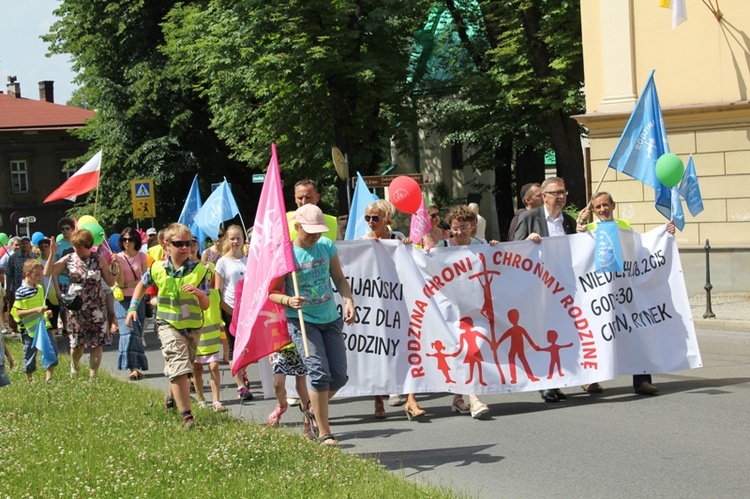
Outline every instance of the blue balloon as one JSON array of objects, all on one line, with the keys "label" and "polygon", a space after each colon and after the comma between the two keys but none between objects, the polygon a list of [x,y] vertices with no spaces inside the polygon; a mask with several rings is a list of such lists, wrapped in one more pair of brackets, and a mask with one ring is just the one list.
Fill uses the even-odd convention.
[{"label": "blue balloon", "polygon": [[37,231],[32,234],[31,239],[32,243],[36,246],[38,246],[39,242],[43,239],[45,238],[44,234],[40,232]]},{"label": "blue balloon", "polygon": [[110,235],[108,242],[110,247],[113,252],[119,252],[122,250],[119,246],[119,240],[121,236],[117,233]]}]

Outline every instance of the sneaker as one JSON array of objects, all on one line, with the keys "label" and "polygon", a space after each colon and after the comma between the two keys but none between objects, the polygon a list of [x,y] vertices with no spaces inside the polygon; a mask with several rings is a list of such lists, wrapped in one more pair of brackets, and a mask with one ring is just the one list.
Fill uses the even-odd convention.
[{"label": "sneaker", "polygon": [[165,410],[170,410],[175,408],[175,402],[171,395],[167,392],[164,397],[164,400]]},{"label": "sneaker", "polygon": [[238,394],[238,398],[242,401],[246,401],[254,399],[253,398],[253,396],[249,389],[243,386],[243,387],[237,389]]},{"label": "sneaker", "polygon": [[402,405],[406,402],[406,398],[401,395],[391,395],[389,396],[389,400],[388,402],[389,406],[396,407]]}]

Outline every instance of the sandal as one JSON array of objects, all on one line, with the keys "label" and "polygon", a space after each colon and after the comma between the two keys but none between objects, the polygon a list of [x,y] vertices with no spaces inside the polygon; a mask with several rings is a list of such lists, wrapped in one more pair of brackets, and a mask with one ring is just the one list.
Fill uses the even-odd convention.
[{"label": "sandal", "polygon": [[200,400],[197,404],[198,408],[203,409],[208,409],[209,407],[208,403],[204,400]]},{"label": "sandal", "polygon": [[313,431],[312,426],[312,425],[309,419],[305,418],[304,422],[303,423],[303,434],[305,438],[312,440],[316,440],[316,437]]},{"label": "sandal", "polygon": [[277,404],[273,412],[267,417],[266,424],[270,427],[278,427],[280,422],[281,416],[288,410],[288,405],[281,406],[280,404]]},{"label": "sandal", "polygon": [[320,436],[317,440],[321,445],[326,446],[335,446],[339,445],[335,437],[331,434],[327,434],[327,435]]},{"label": "sandal", "polygon": [[386,413],[385,411],[383,402],[382,397],[376,397],[375,402],[375,408],[374,417],[377,419],[385,419],[386,417]]},{"label": "sandal", "polygon": [[453,401],[451,405],[451,411],[456,412],[462,414],[467,414],[471,412],[471,408],[462,398]]},{"label": "sandal", "polygon": [[314,414],[311,408],[311,404],[308,400],[308,402],[304,407],[301,403],[299,406],[300,410],[307,419],[307,421],[310,425],[311,435],[312,435],[312,439],[316,439],[318,434],[318,429],[315,418]]},{"label": "sandal", "polygon": [[216,412],[227,412],[228,409],[219,401],[214,401],[212,405],[212,409]]},{"label": "sandal", "polygon": [[140,372],[138,371],[132,371],[129,377],[130,382],[131,381],[138,381],[143,380],[145,376]]},{"label": "sandal", "polygon": [[405,412],[408,420],[411,421],[416,418],[426,415],[426,411],[418,406],[415,402],[414,404],[406,404],[404,407]]},{"label": "sandal", "polygon": [[470,411],[473,419],[480,419],[489,412],[489,407],[478,399],[476,399],[472,402]]}]

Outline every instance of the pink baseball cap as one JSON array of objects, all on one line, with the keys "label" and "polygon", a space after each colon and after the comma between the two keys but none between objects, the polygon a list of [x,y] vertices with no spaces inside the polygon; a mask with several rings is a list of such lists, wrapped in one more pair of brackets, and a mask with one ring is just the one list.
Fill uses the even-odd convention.
[{"label": "pink baseball cap", "polygon": [[306,204],[296,210],[295,217],[295,221],[302,226],[305,232],[309,234],[313,234],[324,233],[328,231],[322,211],[316,205],[310,204]]}]

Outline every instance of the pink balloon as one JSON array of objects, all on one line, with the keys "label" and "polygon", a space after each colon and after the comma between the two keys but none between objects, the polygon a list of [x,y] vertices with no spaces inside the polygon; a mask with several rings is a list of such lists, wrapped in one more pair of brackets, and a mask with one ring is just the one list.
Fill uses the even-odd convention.
[{"label": "pink balloon", "polygon": [[412,178],[405,176],[398,176],[389,184],[389,198],[394,207],[400,211],[409,214],[414,214],[419,210],[422,200],[422,192],[418,183]]}]

